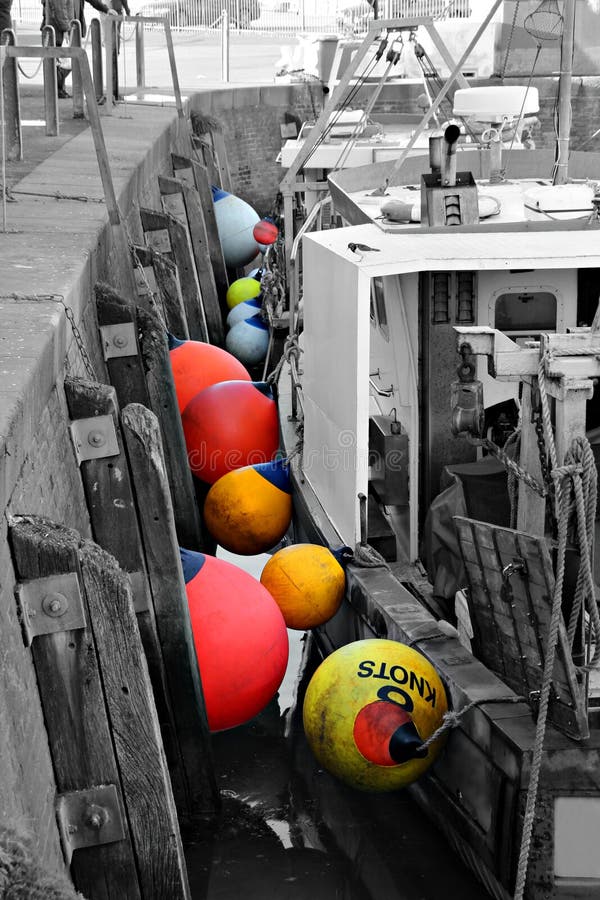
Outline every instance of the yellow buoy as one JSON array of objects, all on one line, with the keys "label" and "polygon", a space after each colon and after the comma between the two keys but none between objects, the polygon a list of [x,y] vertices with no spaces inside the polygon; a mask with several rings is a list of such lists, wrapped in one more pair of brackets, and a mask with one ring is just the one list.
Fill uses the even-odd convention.
[{"label": "yellow buoy", "polygon": [[252,299],[256,297],[260,294],[261,288],[260,281],[250,277],[244,277],[233,281],[226,291],[226,301],[230,310],[241,303]]},{"label": "yellow buoy", "polygon": [[326,547],[310,544],[296,544],[277,551],[267,563],[262,572],[260,580],[274,598],[282,612],[288,628],[299,630],[311,629],[329,620],[339,610],[345,590],[345,571],[332,552]]},{"label": "yellow buoy", "polygon": [[303,709],[304,727],[308,741],[319,763],[332,774],[351,786],[361,790],[382,792],[399,789],[414,781],[426,771],[438,755],[444,742],[443,736],[423,751],[420,746],[442,723],[447,707],[447,696],[442,682],[435,669],[421,653],[400,643],[385,639],[368,639],[351,643],[339,649],[326,658],[313,675],[306,692]]}]

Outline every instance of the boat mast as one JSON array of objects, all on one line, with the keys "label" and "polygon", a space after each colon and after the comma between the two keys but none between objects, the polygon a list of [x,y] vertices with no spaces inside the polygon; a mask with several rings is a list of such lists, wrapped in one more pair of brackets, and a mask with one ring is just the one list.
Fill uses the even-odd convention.
[{"label": "boat mast", "polygon": [[559,77],[559,130],[557,150],[557,159],[553,181],[554,185],[565,184],[568,178],[569,143],[571,124],[571,90],[574,44],[575,4],[575,0],[564,0],[563,20],[564,24],[561,45],[561,63]]}]

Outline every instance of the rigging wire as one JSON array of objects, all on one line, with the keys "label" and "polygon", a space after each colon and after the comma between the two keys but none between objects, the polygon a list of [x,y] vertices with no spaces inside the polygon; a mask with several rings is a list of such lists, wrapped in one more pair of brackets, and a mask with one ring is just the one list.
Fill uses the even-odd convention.
[{"label": "rigging wire", "polygon": [[363,72],[357,79],[357,80],[339,108],[333,113],[324,129],[322,133],[316,141],[309,154],[304,162],[305,167],[308,162],[317,149],[324,142],[334,126],[337,124],[341,116],[347,109],[362,87],[367,79],[378,63],[384,51],[387,44],[387,37],[384,37],[377,51]]}]

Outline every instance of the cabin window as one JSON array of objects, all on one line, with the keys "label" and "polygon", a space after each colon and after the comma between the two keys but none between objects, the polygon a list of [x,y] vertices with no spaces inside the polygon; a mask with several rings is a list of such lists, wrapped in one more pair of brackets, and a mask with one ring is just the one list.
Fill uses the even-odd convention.
[{"label": "cabin window", "polygon": [[517,293],[513,292],[502,294],[497,298],[495,308],[495,325],[497,329],[512,335],[537,335],[543,331],[552,331],[556,330],[557,308],[557,301],[555,295],[549,292],[539,291]]},{"label": "cabin window", "polygon": [[384,337],[389,340],[389,331],[385,303],[383,277],[376,277],[371,280],[371,310],[376,315],[372,315]]}]

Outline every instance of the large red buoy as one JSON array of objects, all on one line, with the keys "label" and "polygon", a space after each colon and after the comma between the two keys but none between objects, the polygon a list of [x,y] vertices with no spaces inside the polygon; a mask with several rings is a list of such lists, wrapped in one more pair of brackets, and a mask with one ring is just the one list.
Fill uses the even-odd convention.
[{"label": "large red buoy", "polygon": [[269,593],[257,580],[240,568],[221,559],[182,549],[181,556],[192,628],[210,731],[219,731],[235,727],[248,721],[261,712],[275,695],[285,675],[289,650],[287,630],[279,608]]},{"label": "large red buoy", "polygon": [[208,387],[195,396],[187,405],[182,415],[182,419],[190,466],[194,475],[211,485],[228,472],[245,466],[272,461],[277,453],[279,442],[277,409],[271,388],[266,382],[226,381]]},{"label": "large red buoy", "polygon": [[214,384],[229,380],[251,381],[251,377],[243,364],[228,351],[204,342],[188,340],[183,341],[169,335],[170,360],[180,413],[184,410],[188,402],[202,390]]},{"label": "large red buoy", "polygon": [[282,459],[271,462],[241,468],[228,473],[214,483],[208,492],[204,505],[204,518],[209,532],[222,547],[234,553],[242,555],[255,555],[273,548],[284,536],[290,524],[292,512],[291,483],[288,463]]}]

